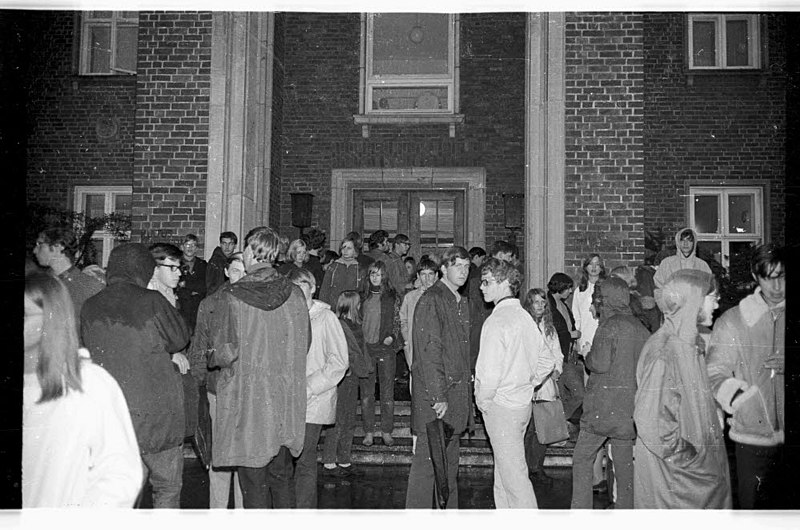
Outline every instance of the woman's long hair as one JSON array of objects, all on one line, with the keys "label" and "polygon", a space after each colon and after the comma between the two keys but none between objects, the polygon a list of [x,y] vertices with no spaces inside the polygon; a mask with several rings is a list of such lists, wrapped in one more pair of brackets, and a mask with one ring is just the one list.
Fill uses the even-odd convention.
[{"label": "woman's long hair", "polygon": [[354,324],[361,325],[360,304],[361,302],[359,294],[353,290],[347,290],[339,294],[335,309],[337,317],[349,320]]},{"label": "woman's long hair", "polygon": [[589,277],[586,268],[593,259],[597,257],[600,262],[600,269],[599,280],[605,279],[607,275],[605,267],[602,259],[599,254],[593,253],[588,256],[582,263],[581,271],[581,275],[578,286],[580,291],[582,292],[586,290],[588,286]]},{"label": "woman's long hair", "polygon": [[365,299],[371,294],[372,284],[370,277],[373,272],[381,272],[381,278],[380,289],[378,294],[382,297],[388,295],[393,295],[394,291],[388,283],[388,276],[386,266],[381,259],[370,264],[367,272],[366,281],[362,287],[362,298]]},{"label": "woman's long hair", "polygon": [[80,369],[79,344],[73,302],[65,285],[57,278],[45,272],[34,272],[25,277],[25,296],[43,310],[41,337],[36,370],[42,393],[38,403],[42,403],[62,397],[71,390],[82,391]]},{"label": "woman's long hair", "polygon": [[536,321],[533,310],[533,303],[537,295],[544,299],[545,303],[545,309],[541,319],[541,327],[545,336],[552,338],[557,334],[554,326],[546,291],[540,288],[531,288],[526,294],[523,301],[523,308],[531,314],[535,321]]}]

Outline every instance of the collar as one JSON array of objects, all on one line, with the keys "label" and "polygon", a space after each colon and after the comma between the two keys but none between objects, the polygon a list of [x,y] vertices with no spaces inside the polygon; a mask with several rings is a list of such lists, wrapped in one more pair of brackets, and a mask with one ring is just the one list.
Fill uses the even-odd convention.
[{"label": "collar", "polygon": [[495,302],[495,307],[499,306],[500,304],[509,300],[514,300],[518,302],[520,301],[512,295],[508,295],[503,297],[499,300]]}]

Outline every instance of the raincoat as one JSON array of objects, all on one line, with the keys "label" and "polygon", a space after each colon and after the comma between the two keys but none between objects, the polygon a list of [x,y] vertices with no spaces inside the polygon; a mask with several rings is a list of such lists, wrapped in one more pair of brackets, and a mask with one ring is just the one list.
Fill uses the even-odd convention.
[{"label": "raincoat", "polygon": [[646,343],[639,359],[636,376],[638,386],[635,399],[634,418],[637,434],[634,450],[634,508],[728,508],[732,507],[728,462],[723,437],[723,429],[709,384],[704,358],[698,347],[697,317],[702,307],[704,297],[710,290],[712,275],[697,270],[686,270],[677,272],[664,287],[664,324]]},{"label": "raincoat", "polygon": [[[678,270],[689,269],[699,270],[712,275],[711,269],[705,261],[696,256],[697,244],[697,237],[696,232],[692,229],[687,227],[679,230],[675,235],[676,251],[676,255],[665,258],[660,263],[653,277],[654,285],[655,283],[654,296],[658,306],[663,312],[662,303],[662,290],[672,275]],[[680,249],[680,236],[685,230],[690,230],[693,236],[695,243],[689,256],[684,257]]]},{"label": "raincoat", "polygon": [[307,356],[306,368],[307,396],[306,423],[321,424],[334,424],[336,415],[337,386],[347,371],[349,365],[348,346],[342,326],[328,304],[315,300],[309,311],[312,331],[312,341]]}]

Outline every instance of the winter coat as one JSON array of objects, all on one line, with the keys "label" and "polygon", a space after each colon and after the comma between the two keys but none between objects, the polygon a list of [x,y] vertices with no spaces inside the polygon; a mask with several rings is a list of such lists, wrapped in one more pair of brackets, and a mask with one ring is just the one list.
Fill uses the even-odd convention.
[{"label": "winter coat", "polygon": [[559,343],[565,362],[570,362],[571,342],[572,344],[571,331],[575,329],[574,324],[574,319],[568,305],[565,304],[570,318],[569,322],[566,321],[557,307],[555,298],[549,292],[547,296],[554,326],[558,336]]},{"label": "winter coat", "polygon": [[214,319],[219,317],[219,309],[224,292],[218,288],[214,293],[208,296],[201,302],[198,312],[196,325],[187,355],[190,365],[191,373],[199,386],[205,385],[208,393],[216,394],[216,385],[220,370],[217,366],[212,369],[208,368],[209,357],[213,347],[212,337],[218,325]]},{"label": "winter coat", "polygon": [[207,263],[199,257],[195,257],[193,261],[194,263],[190,271],[188,265],[182,256],[181,261],[181,270],[182,274],[179,285],[176,291],[179,312],[184,316],[192,332],[195,326],[197,313],[200,303],[206,295],[206,275]]},{"label": "winter coat", "polygon": [[[737,306],[725,312],[715,323],[711,337],[707,361],[710,385],[715,397],[725,412],[733,415],[728,421],[730,439],[740,443],[762,446],[774,446],[784,442],[784,374],[764,368],[764,364],[770,357],[784,359],[785,353],[785,301],[771,311],[757,288],[755,292],[742,300]],[[735,409],[731,404],[732,397],[745,382],[749,386],[748,390],[738,398]]]},{"label": "winter coat", "polygon": [[[654,295],[657,305],[663,312],[661,291],[672,275],[679,270],[686,269],[690,269],[699,270],[712,275],[711,269],[705,261],[696,256],[697,244],[697,236],[695,231],[689,228],[683,228],[675,233],[676,255],[665,258],[660,263],[653,277],[654,285],[655,283]],[[693,248],[688,257],[684,257],[680,249],[680,235],[687,230],[691,230],[695,243]]]},{"label": "winter coat", "polygon": [[629,288],[625,281],[615,278],[604,280],[601,287],[602,294],[601,319],[590,351],[585,359],[586,368],[590,371],[583,402],[583,413],[581,417],[581,428],[598,435],[618,439],[633,440],[635,436],[633,418],[636,383],[636,366],[642,349],[650,334],[637,318],[633,316],[629,304]]},{"label": "winter coat", "polygon": [[84,274],[81,270],[74,266],[58,275],[67,288],[75,310],[75,318],[79,319],[85,301],[101,291],[104,287],[103,283],[88,274]]},{"label": "winter coat", "polygon": [[319,294],[319,299],[334,308],[338,300],[338,296],[344,291],[349,290],[360,291],[366,280],[366,269],[362,267],[356,259],[348,260],[340,258],[331,263],[325,274]]},{"label": "winter coat", "polygon": [[185,434],[184,396],[181,377],[169,354],[181,351],[189,342],[189,331],[182,317],[159,292],[148,290],[146,286],[156,264],[145,245],[131,243],[114,248],[110,257],[107,270],[108,286],[84,304],[81,319],[81,332],[84,344],[95,362],[111,374],[119,383],[128,405],[141,454],[153,454],[182,445]]},{"label": "winter coat", "polygon": [[403,258],[394,252],[390,252],[383,258],[386,268],[389,284],[397,294],[401,301],[406,292],[406,286],[409,282],[409,276]]},{"label": "winter coat", "polygon": [[637,387],[634,410],[634,418],[637,436],[634,448],[634,502],[636,508],[731,508],[732,504],[727,453],[723,437],[723,429],[709,385],[704,358],[698,347],[697,316],[702,306],[704,288],[697,284],[710,285],[711,275],[695,270],[677,272],[664,288],[665,304],[665,323],[645,344],[637,366]]},{"label": "winter coat", "polygon": [[366,378],[371,373],[375,371],[375,365],[368,353],[364,341],[361,325],[340,317],[339,320],[342,326],[345,336],[347,342],[349,358],[349,371],[357,377]]},{"label": "winter coat", "polygon": [[[378,352],[382,350],[395,353],[402,348],[402,340],[400,340],[400,304],[397,295],[392,291],[387,289],[383,291],[380,296],[380,319],[379,338],[374,344],[378,344],[380,348],[372,348],[372,352]],[[363,313],[366,300],[371,296],[376,296],[368,291],[366,294],[362,293],[362,300],[361,309],[363,322]],[[389,337],[393,338],[391,343],[388,347],[384,344],[384,340]]]},{"label": "winter coat", "polygon": [[218,245],[214,250],[207,264],[205,277],[206,283],[206,291],[207,295],[210,295],[216,291],[226,280],[225,272],[227,265],[227,258],[221,248]]},{"label": "winter coat", "polygon": [[303,450],[306,410],[306,360],[311,340],[308,308],[302,290],[267,264],[259,263],[249,267],[246,275],[236,283],[224,285],[212,340],[213,349],[208,366],[221,368],[217,384],[217,408],[213,434],[213,461],[220,466],[263,467],[277,454],[281,446],[286,446],[295,457]]},{"label": "winter coat", "polygon": [[307,356],[306,368],[307,394],[306,423],[326,425],[335,423],[337,394],[336,387],[347,371],[349,366],[348,346],[341,324],[328,305],[315,299],[309,311],[312,335],[312,340]]},{"label": "winter coat", "polygon": [[469,338],[469,310],[467,298],[463,297],[458,301],[450,289],[440,280],[422,295],[414,312],[413,331],[413,346],[414,356],[411,368],[414,383],[412,387],[412,432],[417,435],[425,433],[425,425],[437,418],[431,406],[438,402],[448,402],[448,408],[442,419],[453,427],[455,435],[462,433],[466,428],[471,409]]}]

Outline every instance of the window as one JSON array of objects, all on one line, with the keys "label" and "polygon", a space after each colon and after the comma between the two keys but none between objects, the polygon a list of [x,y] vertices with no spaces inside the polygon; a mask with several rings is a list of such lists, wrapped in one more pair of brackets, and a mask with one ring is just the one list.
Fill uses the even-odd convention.
[{"label": "window", "polygon": [[457,41],[455,15],[438,13],[382,13],[367,15],[366,38],[366,51],[365,101],[364,110],[366,114],[417,113],[453,114],[457,111],[456,76]]},{"label": "window", "polygon": [[[98,218],[115,213],[130,216],[132,211],[131,205],[132,193],[132,188],[128,186],[77,186],[74,190],[75,211],[83,213],[90,218]],[[117,243],[114,232],[106,229],[95,231],[92,238],[97,255],[97,261],[105,268],[111,251]]]},{"label": "window", "polygon": [[713,259],[728,269],[745,265],[742,260],[748,260],[748,251],[752,246],[760,244],[763,240],[763,225],[762,192],[761,188],[749,187],[697,187],[690,190],[691,203],[690,216],[690,224],[698,234],[697,255],[707,261]]},{"label": "window", "polygon": [[758,15],[738,14],[690,14],[688,28],[689,68],[693,70],[712,69],[751,69],[760,68],[760,50],[761,46],[759,20]]},{"label": "window", "polygon": [[107,75],[136,74],[136,69],[138,38],[138,11],[89,11],[83,13],[81,19],[81,40],[80,73],[84,75]]}]

